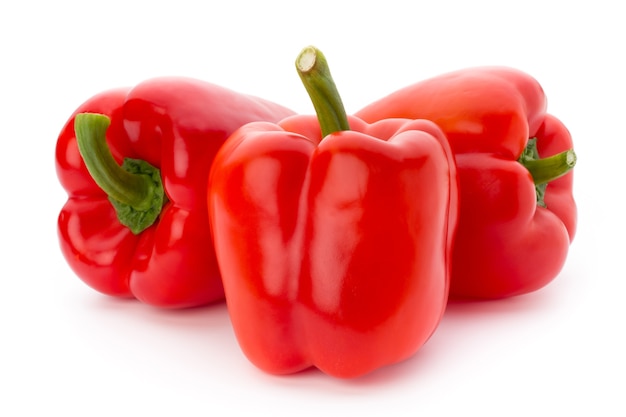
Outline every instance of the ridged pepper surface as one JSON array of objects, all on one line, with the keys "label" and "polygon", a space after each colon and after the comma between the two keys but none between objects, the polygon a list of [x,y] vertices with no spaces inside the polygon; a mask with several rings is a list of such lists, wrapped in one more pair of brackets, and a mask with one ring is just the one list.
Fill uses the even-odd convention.
[{"label": "ridged pepper surface", "polygon": [[447,305],[450,253],[457,215],[457,180],[452,154],[440,130],[432,121],[384,120],[370,125],[345,114],[321,52],[307,47],[296,62],[319,116],[294,116],[277,123],[251,123],[237,130],[218,152],[211,171],[207,197],[217,257],[222,274],[231,320],[242,351],[258,367],[272,374],[289,374],[314,366],[328,374],[340,378],[357,377],[389,364],[399,362],[413,355],[434,332]]},{"label": "ridged pepper surface", "polygon": [[493,299],[523,294],[542,288],[558,275],[564,264],[576,230],[577,210],[573,195],[573,167],[576,161],[571,135],[563,123],[547,112],[547,102],[543,89],[535,79],[518,70],[502,67],[483,67],[456,71],[416,83],[392,93],[368,105],[354,114],[370,123],[394,117],[432,120],[443,130],[454,153],[460,182],[459,221],[454,248],[450,297]]},{"label": "ridged pepper surface", "polygon": [[73,271],[87,284],[99,292],[115,297],[134,297],[149,305],[170,308],[192,307],[223,299],[223,289],[215,258],[206,211],[206,181],[215,154],[229,135],[244,123],[261,120],[278,121],[294,112],[265,100],[241,94],[216,85],[188,78],[163,77],[145,81],[132,88],[113,89],[94,96],[79,107],[65,124],[58,138],[56,149],[56,168],[59,180],[69,196],[58,217],[58,233],[62,252]]}]

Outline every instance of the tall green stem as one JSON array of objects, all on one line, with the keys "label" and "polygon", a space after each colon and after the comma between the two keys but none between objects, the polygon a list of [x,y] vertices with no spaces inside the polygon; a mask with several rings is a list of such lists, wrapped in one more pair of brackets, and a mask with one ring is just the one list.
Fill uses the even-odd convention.
[{"label": "tall green stem", "polygon": [[106,141],[106,132],[110,124],[110,119],[104,115],[92,113],[82,113],[76,115],[74,123],[75,132],[79,151],[90,174],[98,186],[106,193],[116,210],[119,222],[130,228],[133,233],[138,234],[154,223],[161,211],[165,198],[160,171],[144,161],[126,158],[122,166],[118,165],[111,153]]},{"label": "tall green stem", "polygon": [[330,72],[325,56],[316,48],[312,46],[308,46],[301,51],[296,60],[296,67],[299,75],[310,97],[316,112],[320,125],[323,137],[335,132],[350,129],[345,109],[338,91]]}]

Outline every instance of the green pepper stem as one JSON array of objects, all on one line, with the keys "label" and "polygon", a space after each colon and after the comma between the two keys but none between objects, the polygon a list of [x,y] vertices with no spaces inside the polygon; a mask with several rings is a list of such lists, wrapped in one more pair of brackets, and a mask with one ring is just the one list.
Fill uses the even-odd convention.
[{"label": "green pepper stem", "polygon": [[110,125],[110,119],[104,115],[92,113],[80,113],[75,116],[74,127],[79,151],[90,174],[98,186],[106,193],[116,210],[120,222],[131,229],[136,235],[152,224],[160,213],[165,198],[159,170],[144,161],[127,159],[122,166],[118,165],[109,148],[106,141],[106,132]]},{"label": "green pepper stem", "polygon": [[323,137],[335,132],[342,131],[350,129],[345,109],[338,91],[330,72],[326,58],[318,49],[312,46],[308,46],[301,51],[296,60],[296,68],[303,84],[309,95],[314,106],[321,129]]},{"label": "green pepper stem", "polygon": [[537,138],[532,138],[528,140],[527,145],[518,160],[530,173],[535,184],[536,197],[538,206],[542,207],[546,207],[545,200],[545,195],[548,183],[568,173],[576,165],[576,154],[571,149],[549,157],[541,158],[538,152],[537,145]]},{"label": "green pepper stem", "polygon": [[566,174],[575,166],[577,158],[575,152],[570,149],[552,156],[540,159],[528,160],[521,162],[530,172],[536,185],[545,184]]},{"label": "green pepper stem", "polygon": [[108,196],[118,201],[140,209],[149,207],[151,200],[149,196],[152,186],[150,180],[143,176],[129,173],[116,163],[106,143],[106,132],[110,124],[110,119],[104,115],[88,113],[76,115],[75,122],[75,130],[79,151],[89,172],[96,183]]}]

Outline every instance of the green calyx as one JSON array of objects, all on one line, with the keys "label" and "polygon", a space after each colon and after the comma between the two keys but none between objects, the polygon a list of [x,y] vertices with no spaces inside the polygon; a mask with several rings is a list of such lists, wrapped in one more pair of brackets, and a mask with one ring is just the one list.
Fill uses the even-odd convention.
[{"label": "green calyx", "polygon": [[332,133],[350,129],[345,109],[329,69],[325,56],[316,48],[312,46],[308,46],[301,51],[296,60],[296,68],[303,84],[309,95],[315,109],[322,132],[322,138]]},{"label": "green calyx", "polygon": [[540,158],[537,148],[536,137],[528,140],[528,143],[518,161],[531,173],[535,186],[537,198],[537,204],[542,207],[546,207],[544,199],[546,190],[548,183],[566,174],[575,166],[577,159],[575,152],[571,149],[546,158]]},{"label": "green calyx", "polygon": [[114,158],[106,142],[106,132],[110,124],[110,119],[104,115],[92,113],[82,113],[75,116],[74,127],[79,151],[90,174],[96,183],[107,195],[115,210],[120,223],[129,228],[134,234],[138,234],[153,224],[160,214],[166,199],[161,177],[160,170],[145,161],[127,158],[120,167]]}]

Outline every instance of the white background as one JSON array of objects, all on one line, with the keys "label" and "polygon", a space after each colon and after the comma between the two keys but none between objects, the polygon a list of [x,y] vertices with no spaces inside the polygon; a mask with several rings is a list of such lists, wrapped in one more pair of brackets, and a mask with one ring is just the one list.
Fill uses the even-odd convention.
[{"label": "white background", "polygon": [[[626,247],[623,197],[626,190],[624,169],[626,101],[625,20],[618,2],[524,1],[365,1],[352,3],[335,1],[107,1],[4,1],[0,7],[0,156],[2,267],[0,286],[0,416],[53,415],[122,416],[141,415],[232,415],[240,412],[282,415],[484,415],[489,416],[626,415],[625,390]],[[56,136],[71,112],[88,97],[108,88],[134,84],[157,75],[181,75],[195,77],[278,102],[304,114],[314,112],[292,64],[300,49],[312,43],[324,51],[349,113],[398,88],[440,73],[476,65],[507,65],[526,71],[540,81],[549,99],[549,111],[561,119],[573,133],[578,159],[574,192],[579,206],[579,229],[563,271],[550,285],[535,293],[503,301],[450,305],[435,335],[412,359],[353,381],[335,380],[314,370],[287,377],[269,376],[254,368],[239,351],[224,303],[189,311],[160,311],[138,303],[107,298],[86,287],[68,268],[58,249],[55,220],[66,198],[53,169]]]}]

